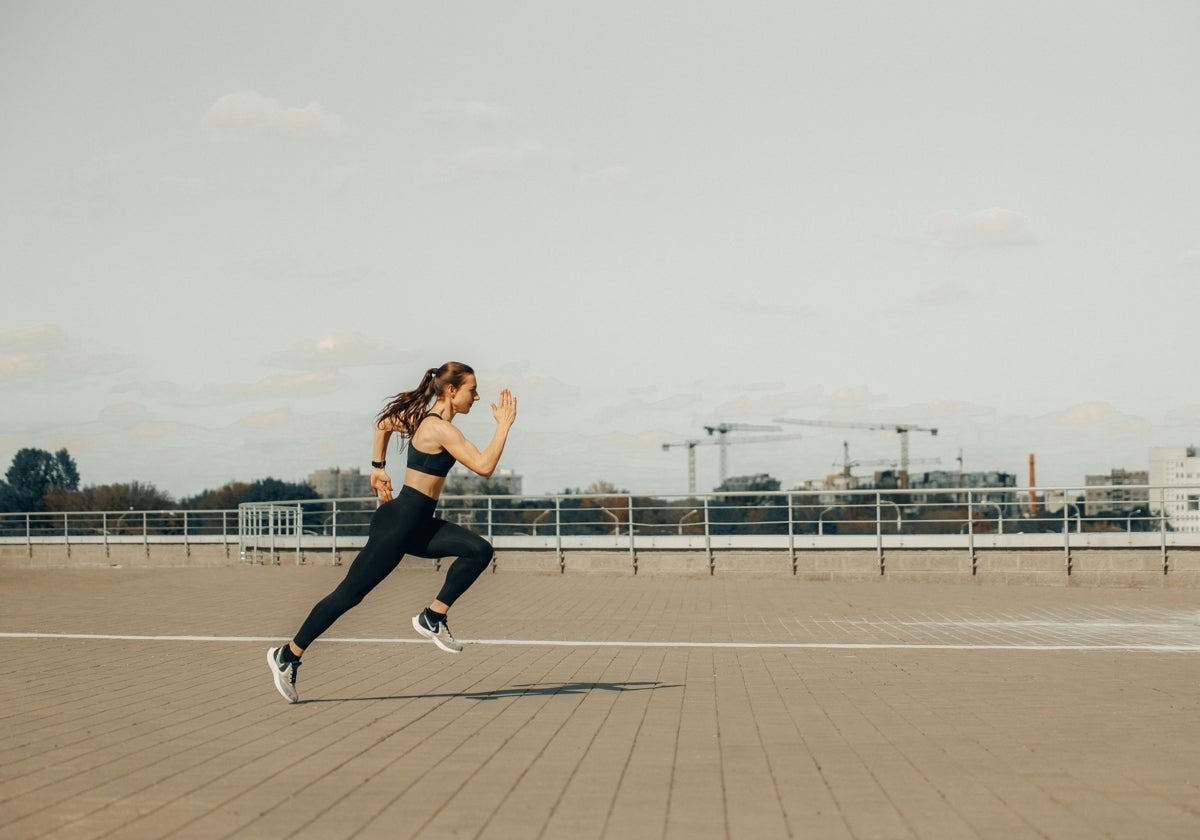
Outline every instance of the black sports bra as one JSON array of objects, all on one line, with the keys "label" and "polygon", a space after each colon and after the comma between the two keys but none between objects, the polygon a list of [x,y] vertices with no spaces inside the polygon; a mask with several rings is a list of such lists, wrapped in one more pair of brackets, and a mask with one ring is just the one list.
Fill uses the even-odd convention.
[{"label": "black sports bra", "polygon": [[[415,449],[410,440],[408,448],[407,468],[438,477],[445,477],[456,462],[454,457],[447,449],[434,455]],[[423,417],[422,421],[430,416],[437,416],[430,412]]]}]

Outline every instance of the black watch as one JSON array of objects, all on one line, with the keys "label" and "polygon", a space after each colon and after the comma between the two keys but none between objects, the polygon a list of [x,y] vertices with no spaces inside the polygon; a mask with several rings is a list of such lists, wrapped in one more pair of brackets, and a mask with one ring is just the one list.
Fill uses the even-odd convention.
[{"label": "black watch", "polygon": [[382,469],[386,467],[386,461],[372,461],[371,466],[376,469]]}]

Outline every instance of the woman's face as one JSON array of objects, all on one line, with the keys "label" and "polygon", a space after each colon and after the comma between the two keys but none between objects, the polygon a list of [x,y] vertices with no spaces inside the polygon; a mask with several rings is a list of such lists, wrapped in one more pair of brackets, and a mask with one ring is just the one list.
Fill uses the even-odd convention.
[{"label": "woman's face", "polygon": [[461,386],[457,388],[452,387],[451,404],[456,413],[468,414],[474,402],[480,399],[477,390],[477,380],[473,374],[467,374],[464,378]]}]

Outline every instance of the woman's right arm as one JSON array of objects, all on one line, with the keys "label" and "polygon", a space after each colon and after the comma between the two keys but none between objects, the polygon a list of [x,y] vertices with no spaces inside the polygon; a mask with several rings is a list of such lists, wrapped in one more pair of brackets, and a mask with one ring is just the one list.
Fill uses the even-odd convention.
[{"label": "woman's right arm", "polygon": [[440,442],[444,448],[452,454],[457,461],[484,478],[490,477],[496,469],[505,446],[508,434],[516,418],[516,400],[507,388],[500,393],[499,404],[492,404],[493,414],[497,424],[492,440],[482,451],[473,445],[459,430],[449,423],[437,423],[438,427],[443,430],[446,437]]}]

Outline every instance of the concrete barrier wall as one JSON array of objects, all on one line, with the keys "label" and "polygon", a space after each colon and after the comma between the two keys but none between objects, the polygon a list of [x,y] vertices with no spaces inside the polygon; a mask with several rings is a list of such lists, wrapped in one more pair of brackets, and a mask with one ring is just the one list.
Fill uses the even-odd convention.
[{"label": "concrete barrier wall", "polygon": [[238,563],[238,548],[236,544],[195,544],[187,546],[180,544],[111,544],[107,546],[95,543],[78,544],[67,546],[60,543],[49,544],[19,545],[10,544],[0,545],[0,568],[89,568],[112,567],[176,567],[185,566],[208,567],[232,565]]},{"label": "concrete barrier wall", "polygon": [[[695,577],[724,576],[793,578],[808,581],[898,581],[1069,586],[1163,587],[1200,587],[1200,549],[1170,549],[1165,568],[1159,548],[1072,549],[1068,569],[1067,554],[1060,549],[980,549],[973,558],[963,549],[928,550],[894,549],[885,551],[881,560],[877,551],[863,549],[779,551],[716,551],[711,558],[703,551],[642,550],[633,558],[628,551],[569,550],[560,555],[551,550],[499,550],[494,569],[498,573],[634,575],[643,576],[682,575]],[[0,544],[0,568],[195,567],[225,566],[240,563],[236,544],[109,544],[77,544],[68,547],[60,544]],[[276,564],[343,565],[352,561],[356,552],[321,549],[297,554],[293,551],[278,552],[273,559]],[[257,562],[273,562],[270,554],[258,554]]]}]

